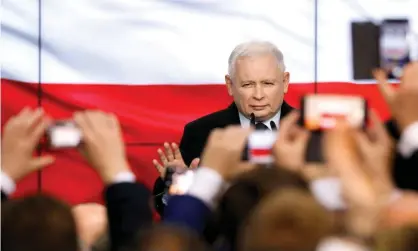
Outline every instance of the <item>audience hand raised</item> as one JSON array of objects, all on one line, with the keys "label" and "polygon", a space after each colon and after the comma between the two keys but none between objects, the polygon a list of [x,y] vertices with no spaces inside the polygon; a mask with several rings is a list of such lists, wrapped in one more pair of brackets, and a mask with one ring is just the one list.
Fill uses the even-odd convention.
[{"label": "audience hand raised", "polygon": [[10,118],[5,125],[3,135],[1,157],[3,171],[12,179],[16,182],[32,172],[40,169],[54,162],[54,158],[50,156],[33,157],[33,153],[41,138],[44,134],[46,129],[50,123],[50,119],[44,115],[44,111],[41,109],[35,109],[35,110],[26,107],[18,114]]}]

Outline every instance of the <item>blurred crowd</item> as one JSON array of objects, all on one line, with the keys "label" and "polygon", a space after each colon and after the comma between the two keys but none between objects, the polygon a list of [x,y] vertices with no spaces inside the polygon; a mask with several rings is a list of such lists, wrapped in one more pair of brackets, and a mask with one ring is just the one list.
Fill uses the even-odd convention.
[{"label": "blurred crowd", "polygon": [[[187,193],[170,197],[160,221],[153,221],[154,199],[149,188],[137,181],[128,163],[120,125],[116,116],[102,111],[78,111],[72,117],[84,136],[80,153],[101,178],[105,185],[103,193],[105,204],[84,204],[72,207],[46,194],[37,194],[21,198],[11,198],[17,183],[27,175],[53,163],[54,155],[33,156],[35,150],[52,120],[42,109],[25,108],[6,122],[2,136],[1,158],[2,162],[1,179],[2,204],[1,217],[1,249],[6,251],[82,251],[86,250],[189,251],[207,250],[232,251],[311,251],[346,250],[407,251],[418,250],[418,62],[405,67],[399,88],[395,88],[387,82],[385,73],[380,70],[374,72],[379,88],[390,109],[394,125],[399,131],[399,137],[392,137],[385,125],[373,111],[369,111],[370,125],[366,130],[356,129],[341,119],[334,128],[324,134],[322,151],[326,161],[322,164],[305,163],[305,152],[310,133],[298,125],[299,111],[293,111],[281,121],[278,137],[273,147],[274,164],[266,166],[242,161],[241,157],[247,138],[254,129],[232,126],[212,130]],[[414,181],[410,187],[398,187],[391,172],[395,168],[410,169],[416,176],[407,178]],[[158,166],[162,178],[174,155],[181,155],[178,149],[169,149],[162,154],[166,161]]]}]

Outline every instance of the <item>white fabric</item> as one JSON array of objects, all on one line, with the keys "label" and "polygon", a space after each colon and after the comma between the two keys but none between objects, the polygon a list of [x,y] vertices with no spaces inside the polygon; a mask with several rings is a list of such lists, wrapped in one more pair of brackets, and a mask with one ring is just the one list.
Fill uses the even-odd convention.
[{"label": "white fabric", "polygon": [[324,239],[319,245],[316,250],[319,251],[370,251],[370,249],[369,248],[357,243],[352,242],[347,240],[335,237],[331,237]]},{"label": "white fabric", "polygon": [[216,206],[216,200],[218,196],[223,190],[225,183],[222,177],[219,173],[212,169],[204,167],[200,167],[195,171],[194,180],[187,193],[188,195],[193,196],[199,199],[205,203],[208,207],[213,208]]},{"label": "white fabric", "polygon": [[[272,129],[270,123],[272,120],[276,125],[278,131],[279,129],[279,124],[281,116],[281,110],[278,111],[272,118],[266,121],[261,122],[271,130]],[[239,113],[239,117],[241,126],[245,128],[246,128],[250,127],[250,123],[251,123],[250,119],[246,117],[241,113]]]},{"label": "white fabric", "polygon": [[411,156],[414,152],[418,150],[418,121],[410,125],[404,130],[398,143],[398,150],[402,155],[403,157],[407,158]]},{"label": "white fabric", "polygon": [[123,171],[125,172],[121,172],[116,175],[114,180],[113,183],[123,183],[127,182],[131,183],[135,182],[136,178],[134,174],[135,173],[133,173],[129,171]]},{"label": "white fabric", "polygon": [[342,198],[341,182],[338,178],[332,177],[323,178],[317,179],[310,183],[310,187],[311,191],[318,202],[326,208],[330,210],[342,210],[346,208],[346,204]]},{"label": "white fabric", "polygon": [[[144,84],[203,84],[208,83],[223,84],[229,55],[237,44],[251,39],[268,40],[277,45],[283,52],[287,69],[291,72],[291,83],[303,83],[316,81],[352,81],[351,56],[351,39],[350,24],[352,20],[363,21],[370,17],[379,22],[382,18],[405,17],[410,19],[412,29],[417,30],[417,17],[416,13],[418,1],[407,1],[381,0],[377,9],[375,0],[361,0],[361,7],[367,11],[367,16],[349,1],[322,0],[318,1],[320,17],[318,21],[318,75],[314,74],[314,10],[312,1],[306,0],[279,1],[265,0],[174,0],[170,1],[142,0],[61,0],[41,1],[42,27],[38,31],[39,15],[38,1],[28,0],[2,0],[2,78],[38,83],[40,77],[43,84],[56,83]],[[41,51],[42,59],[41,70],[38,64],[38,35],[41,34],[42,44]],[[42,73],[39,77],[39,69]]]},{"label": "white fabric", "polygon": [[15,183],[5,172],[1,171],[1,190],[7,195],[9,195],[13,193],[16,189],[16,185]]}]

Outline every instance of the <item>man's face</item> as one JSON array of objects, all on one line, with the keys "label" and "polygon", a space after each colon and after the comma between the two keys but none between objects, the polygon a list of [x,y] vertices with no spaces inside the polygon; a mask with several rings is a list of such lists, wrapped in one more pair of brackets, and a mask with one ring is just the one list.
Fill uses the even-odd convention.
[{"label": "man's face", "polygon": [[267,120],[274,116],[279,110],[282,104],[284,94],[288,91],[289,76],[289,72],[282,72],[279,68],[276,58],[273,55],[268,54],[252,57],[244,57],[237,59],[235,67],[235,76],[226,76],[225,78],[229,94],[233,97],[239,111],[248,117],[252,112],[258,120]]}]

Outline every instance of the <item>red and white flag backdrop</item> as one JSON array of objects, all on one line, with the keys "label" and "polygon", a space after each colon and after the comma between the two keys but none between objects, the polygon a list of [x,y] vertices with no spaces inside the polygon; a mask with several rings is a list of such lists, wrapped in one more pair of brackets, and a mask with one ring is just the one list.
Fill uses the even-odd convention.
[{"label": "red and white flag backdrop", "polygon": [[[227,69],[227,59],[234,46],[243,41],[255,39],[272,41],[284,52],[287,68],[291,73],[291,87],[286,99],[292,106],[298,106],[298,99],[302,94],[314,92],[314,15],[313,0],[276,1],[270,0],[136,0],[62,0],[58,1],[42,0],[40,6],[36,0],[2,0],[2,96],[2,125],[11,116],[27,105],[34,107],[40,105],[55,118],[69,118],[74,110],[96,108],[116,113],[122,122],[130,162],[138,178],[151,185],[157,175],[151,163],[152,159],[157,157],[156,150],[164,141],[179,141],[185,123],[203,115],[227,106],[232,101],[225,89],[223,79]],[[417,1],[369,0],[319,0],[317,87],[318,93],[347,93],[364,95],[384,119],[388,118],[389,114],[373,83],[354,83],[351,77],[350,21],[406,16],[412,19]],[[99,200],[102,186],[98,177],[85,163],[76,151],[56,152],[57,160],[55,164],[43,170],[40,184],[36,173],[19,183],[17,195],[33,192],[41,185],[42,190],[60,197],[73,204]]]}]

